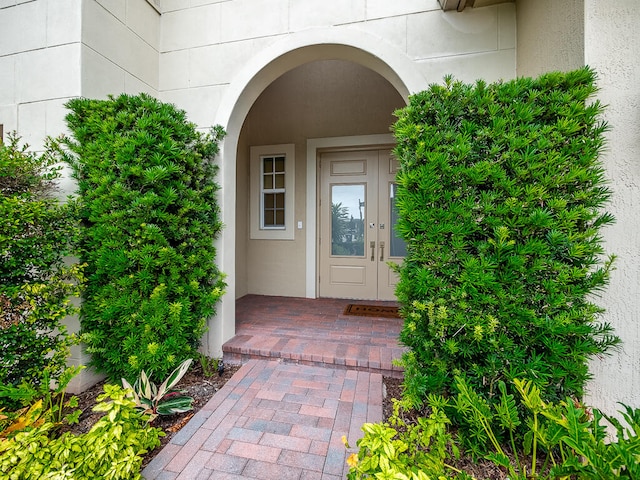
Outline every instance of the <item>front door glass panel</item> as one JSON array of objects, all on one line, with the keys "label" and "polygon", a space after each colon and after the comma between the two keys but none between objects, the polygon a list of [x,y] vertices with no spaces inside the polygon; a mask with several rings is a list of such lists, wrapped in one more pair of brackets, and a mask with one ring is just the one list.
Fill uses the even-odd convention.
[{"label": "front door glass panel", "polygon": [[391,227],[390,236],[390,249],[389,253],[391,257],[407,257],[407,251],[406,244],[397,231],[397,224],[399,217],[396,205],[396,198],[397,184],[391,182],[390,187],[390,229]]},{"label": "front door glass panel", "polygon": [[365,195],[366,195],[365,184],[340,184],[331,186],[331,256],[347,256],[364,257],[364,247],[366,208]]}]

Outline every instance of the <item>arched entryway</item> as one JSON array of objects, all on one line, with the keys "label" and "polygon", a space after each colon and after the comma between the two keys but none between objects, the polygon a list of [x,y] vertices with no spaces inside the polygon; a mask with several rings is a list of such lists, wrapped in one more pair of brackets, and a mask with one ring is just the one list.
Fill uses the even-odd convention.
[{"label": "arched entryway", "polygon": [[[314,297],[313,276],[316,272],[315,235],[316,159],[308,156],[333,147],[372,146],[393,143],[388,129],[393,120],[392,112],[405,104],[410,91],[417,90],[424,81],[408,58],[368,34],[342,31],[339,42],[328,29],[325,33],[314,31],[293,35],[258,55],[255,63],[247,66],[238,81],[230,86],[217,115],[218,123],[226,125],[227,133],[221,151],[222,210],[225,229],[218,243],[221,267],[227,275],[229,287],[215,318],[210,320],[206,349],[213,354],[221,353],[221,344],[235,334],[235,299],[247,293]],[[280,239],[251,238],[251,147],[267,147],[278,145],[272,156],[275,162],[285,148],[291,148],[295,157],[293,209],[293,230]],[[341,139],[353,139],[353,145],[345,145]]]},{"label": "arched entryway", "polygon": [[[321,200],[325,207],[332,200],[323,197],[326,188],[315,189],[307,181],[308,176],[326,183],[317,162],[324,156],[360,156],[369,157],[378,149],[388,147],[392,140],[387,134],[394,119],[393,111],[405,105],[404,99],[386,79],[368,68],[348,60],[313,60],[288,71],[272,82],[255,101],[247,116],[239,137],[237,152],[236,225],[236,297],[246,294],[274,295],[291,297],[340,296],[316,287],[317,282],[307,278],[307,273],[317,259],[323,260],[314,243],[320,236],[329,238],[322,228],[321,215],[313,215]],[[328,145],[307,153],[307,141],[327,138],[345,139],[341,145]],[[358,188],[373,197],[372,166],[366,179],[351,176]],[[278,174],[263,172],[278,167],[271,164],[273,158],[282,159],[285,154],[292,163]],[[267,219],[275,225],[269,229],[261,215],[273,215],[271,208],[283,217]],[[280,189],[268,190],[281,192],[273,195],[261,193],[265,182]],[[347,165],[348,161],[332,161],[325,166]],[[385,145],[371,143],[374,136],[382,137]],[[274,184],[273,175],[281,179],[282,185]],[[345,177],[332,176],[331,182]],[[285,188],[285,179],[292,182]]]}]

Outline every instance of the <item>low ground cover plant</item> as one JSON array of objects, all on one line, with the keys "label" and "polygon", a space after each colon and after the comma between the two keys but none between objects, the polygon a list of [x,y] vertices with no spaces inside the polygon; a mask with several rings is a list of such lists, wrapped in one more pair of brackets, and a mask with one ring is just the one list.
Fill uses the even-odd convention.
[{"label": "low ground cover plant", "polygon": [[211,377],[215,375],[220,376],[224,373],[225,369],[225,365],[222,358],[209,357],[201,353],[199,353],[197,357],[203,372],[206,377]]},{"label": "low ground cover plant", "polygon": [[183,362],[158,386],[149,378],[143,369],[140,375],[133,384],[133,385],[123,378],[122,383],[123,387],[127,390],[127,397],[134,401],[137,409],[148,415],[152,421],[157,415],[170,415],[178,413],[183,413],[192,410],[193,398],[186,395],[181,391],[175,387],[191,365],[192,359],[188,359]]},{"label": "low ground cover plant", "polygon": [[[364,436],[357,441],[358,451],[350,455],[347,461],[350,467],[347,479],[352,480],[371,478],[413,480],[425,480],[447,478],[450,474],[459,475],[461,479],[471,478],[449,463],[459,457],[459,450],[447,428],[451,422],[439,407],[434,407],[429,416],[418,418],[415,423],[405,421],[401,415],[399,402],[394,403],[394,412],[386,423],[368,423],[363,425]],[[342,440],[348,450],[352,449],[346,437]]]},{"label": "low ground cover plant", "polygon": [[70,165],[78,185],[78,212],[82,223],[80,247],[82,260],[87,263],[87,278],[80,315],[82,340],[91,354],[91,364],[108,375],[113,382],[126,378],[135,378],[141,370],[152,371],[159,377],[164,377],[178,365],[181,359],[194,357],[206,325],[224,291],[223,275],[216,266],[214,241],[222,227],[216,195],[219,187],[215,180],[217,169],[214,160],[223,131],[216,127],[209,135],[197,131],[195,125],[187,121],[185,112],[142,93],[136,96],[122,95],[104,100],[75,99],[68,102],[69,113],[66,118],[72,136],[62,139],[58,145],[59,156]]},{"label": "low ground cover plant", "polygon": [[15,479],[57,479],[67,478],[77,480],[100,478],[107,478],[115,480],[135,480],[141,478],[142,455],[160,444],[159,439],[163,434],[160,430],[150,426],[146,416],[136,411],[134,402],[127,397],[125,391],[118,386],[106,385],[104,394],[98,398],[99,403],[93,409],[105,414],[86,434],[76,435],[66,432],[58,434],[58,424],[48,421],[40,422],[17,433],[9,439],[0,440],[0,478]]},{"label": "low ground cover plant", "polygon": [[[358,451],[348,459],[351,466],[348,476],[350,480],[373,478],[383,479],[434,480],[450,479],[469,480],[474,477],[457,465],[461,454],[492,462],[504,472],[510,480],[540,479],[545,480],[601,480],[619,478],[640,479],[640,410],[624,406],[620,413],[622,421],[568,398],[556,404],[542,401],[543,394],[532,382],[516,379],[514,383],[518,398],[508,393],[505,384],[499,384],[499,402],[490,404],[463,379],[456,378],[458,394],[453,400],[432,394],[427,401],[431,414],[427,417],[419,418],[416,423],[407,423],[402,419],[400,402],[396,402],[394,414],[388,422],[363,425],[364,437],[357,442]],[[450,420],[445,411],[452,412],[468,425],[467,432],[472,432],[472,437],[460,438],[458,430],[452,429]],[[614,439],[607,438],[606,423],[612,424],[616,435]],[[489,453],[484,448],[474,457],[473,446],[490,445]],[[526,430],[525,435],[520,437],[515,434],[521,425]]]}]

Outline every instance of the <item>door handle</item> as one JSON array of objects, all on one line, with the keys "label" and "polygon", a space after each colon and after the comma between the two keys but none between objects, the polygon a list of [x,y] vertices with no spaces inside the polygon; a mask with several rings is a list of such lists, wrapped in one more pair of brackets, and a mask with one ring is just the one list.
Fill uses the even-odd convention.
[{"label": "door handle", "polygon": [[382,241],[380,243],[380,261],[384,261],[384,251],[385,243],[386,242]]},{"label": "door handle", "polygon": [[373,262],[375,259],[375,241],[371,241],[370,243],[371,253],[371,261]]}]

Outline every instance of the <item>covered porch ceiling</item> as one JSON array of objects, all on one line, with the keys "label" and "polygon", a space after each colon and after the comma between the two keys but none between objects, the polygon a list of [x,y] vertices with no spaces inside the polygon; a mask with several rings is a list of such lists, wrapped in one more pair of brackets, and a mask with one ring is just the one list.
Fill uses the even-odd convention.
[{"label": "covered porch ceiling", "polygon": [[467,7],[472,7],[477,8],[492,5],[503,3],[510,3],[515,0],[438,0],[439,3],[442,9],[446,11],[455,10],[461,12]]}]

